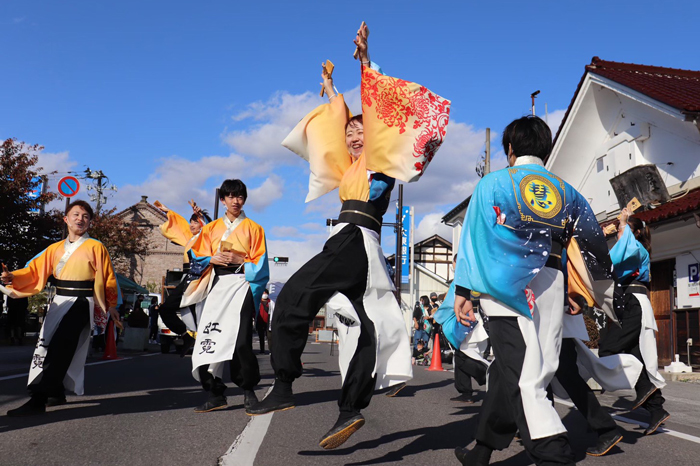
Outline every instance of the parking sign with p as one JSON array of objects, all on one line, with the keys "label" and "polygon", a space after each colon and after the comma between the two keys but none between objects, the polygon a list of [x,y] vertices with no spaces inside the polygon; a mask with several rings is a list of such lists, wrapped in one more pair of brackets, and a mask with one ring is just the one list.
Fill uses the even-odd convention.
[{"label": "parking sign with p", "polygon": [[695,283],[700,282],[700,264],[696,263],[694,264],[689,264],[688,267],[688,272],[689,282],[691,283]]}]

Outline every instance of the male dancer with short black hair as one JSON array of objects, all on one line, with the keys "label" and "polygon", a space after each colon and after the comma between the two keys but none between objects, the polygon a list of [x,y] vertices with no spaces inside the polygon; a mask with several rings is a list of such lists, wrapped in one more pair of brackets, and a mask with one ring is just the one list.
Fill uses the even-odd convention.
[{"label": "male dancer with short black hair", "polygon": [[[222,379],[225,361],[229,362],[231,378],[244,392],[244,407],[252,406],[257,400],[254,389],[260,380],[259,366],[252,348],[253,327],[252,322],[269,276],[269,269],[264,231],[261,226],[247,218],[242,208],[247,199],[247,188],[241,180],[224,180],[219,190],[220,201],[227,208],[224,216],[206,225],[190,249],[190,271],[188,276],[160,308],[161,317],[169,328],[194,344],[192,359],[194,377],[209,394],[208,400],[194,411],[201,413],[227,408],[227,401],[224,392],[227,388]],[[196,336],[190,335],[185,324],[177,315],[176,310],[199,302]]]},{"label": "male dancer with short black hair", "polygon": [[455,313],[462,324],[475,321],[469,295],[471,289],[481,293],[480,303],[489,320],[489,331],[495,359],[489,370],[489,387],[480,413],[475,446],[472,450],[457,448],[455,454],[463,464],[488,465],[493,450],[507,448],[518,430],[528,452],[538,465],[573,465],[574,458],[564,427],[556,411],[546,396],[546,389],[558,366],[565,298],[561,258],[562,250],[566,247],[569,264],[569,294],[584,296],[590,306],[596,304],[613,318],[612,293],[614,286],[612,266],[603,234],[587,201],[576,190],[544,168],[543,161],[552,149],[551,132],[545,122],[536,117],[524,117],[511,122],[503,133],[503,146],[511,167],[488,174],[479,182],[471,198],[460,240],[455,278],[456,288]]},{"label": "male dancer with short black hair", "polygon": [[119,314],[116,308],[118,301],[117,283],[108,251],[100,242],[89,237],[87,232],[93,217],[93,209],[85,201],[79,200],[68,205],[64,218],[68,231],[68,238],[51,245],[28,262],[25,268],[10,273],[4,265],[0,279],[5,286],[0,286],[0,291],[13,298],[27,297],[41,292],[52,275],[56,280],[56,295],[50,305],[40,332],[38,344],[30,367],[28,388],[31,394],[30,400],[20,407],[9,411],[7,416],[27,416],[45,413],[47,403],[54,405],[65,403],[64,386],[78,395],[84,394],[84,366],[87,355],[95,305],[109,313],[117,325],[121,327]]}]

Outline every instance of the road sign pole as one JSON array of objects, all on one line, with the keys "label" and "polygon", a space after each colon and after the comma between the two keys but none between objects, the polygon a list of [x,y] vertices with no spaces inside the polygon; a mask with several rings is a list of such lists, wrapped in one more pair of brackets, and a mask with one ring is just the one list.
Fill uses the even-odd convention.
[{"label": "road sign pole", "polygon": [[[63,230],[62,240],[63,238],[64,240],[67,236],[67,223],[66,225],[64,221]],[[70,203],[70,198],[68,197],[65,198],[65,202],[64,215],[67,210]]]}]

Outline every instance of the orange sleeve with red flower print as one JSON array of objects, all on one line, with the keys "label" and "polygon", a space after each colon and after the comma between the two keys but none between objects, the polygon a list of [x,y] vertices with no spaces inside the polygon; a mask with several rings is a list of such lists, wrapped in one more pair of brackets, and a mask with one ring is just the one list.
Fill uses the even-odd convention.
[{"label": "orange sleeve with red flower print", "polygon": [[365,65],[362,71],[361,96],[362,100],[364,135],[364,146],[367,169],[407,182],[417,181],[424,172],[442,143],[446,134],[451,102],[430,91],[421,85],[384,75]]}]

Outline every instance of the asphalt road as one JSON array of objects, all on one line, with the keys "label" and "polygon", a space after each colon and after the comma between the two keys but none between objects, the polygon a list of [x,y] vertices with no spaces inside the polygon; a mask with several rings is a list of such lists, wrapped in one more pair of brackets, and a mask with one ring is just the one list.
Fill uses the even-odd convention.
[{"label": "asphalt road", "polygon": [[[429,372],[418,366],[408,387],[393,399],[377,392],[369,408],[363,412],[368,423],[338,450],[324,451],[317,442],[337,418],[337,398],[340,381],[336,356],[330,356],[330,345],[308,343],[304,357],[305,375],[294,384],[297,408],[263,417],[249,418],[242,409],[242,392],[233,386],[227,392],[230,409],[204,414],[193,413],[193,409],[206,398],[191,374],[191,360],[173,354],[121,354],[125,359],[105,363],[90,357],[86,371],[86,397],[69,396],[67,405],[48,409],[47,415],[30,418],[8,418],[3,414],[26,400],[26,369],[31,358],[31,348],[0,347],[0,464],[5,465],[201,465],[246,465],[253,458],[256,466],[408,464],[413,465],[457,465],[452,450],[457,446],[470,444],[480,403],[465,405],[449,401],[456,393],[450,372]],[[601,458],[585,457],[585,448],[596,441],[578,412],[563,401],[557,404],[580,462],[592,465],[700,465],[700,384],[670,382],[664,391],[667,410],[673,415],[665,427],[670,431],[645,437],[636,421],[646,421],[646,411],[629,412],[633,392],[600,395],[601,402],[616,416],[625,439],[607,456]],[[493,464],[512,466],[533,464],[517,441],[506,450],[494,453]],[[263,378],[257,392],[262,398],[273,380],[268,355],[259,355]]]}]

